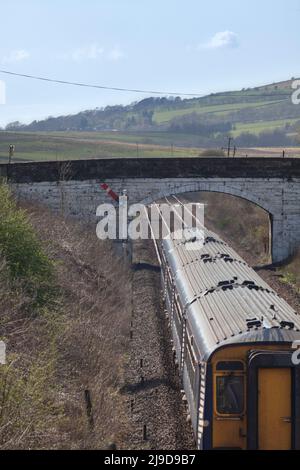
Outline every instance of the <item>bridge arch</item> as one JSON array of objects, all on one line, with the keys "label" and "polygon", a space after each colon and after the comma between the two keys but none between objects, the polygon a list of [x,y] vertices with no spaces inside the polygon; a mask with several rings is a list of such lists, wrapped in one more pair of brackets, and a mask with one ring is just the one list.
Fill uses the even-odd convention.
[{"label": "bridge arch", "polygon": [[274,223],[274,215],[276,221],[276,215],[273,211],[272,202],[262,197],[253,190],[245,189],[242,185],[238,185],[235,183],[222,181],[222,182],[201,182],[191,182],[180,184],[176,183],[162,187],[158,192],[150,194],[140,202],[145,205],[148,205],[160,199],[174,195],[182,195],[195,192],[203,192],[223,194],[233,196],[251,203],[262,209],[268,214],[269,224],[269,255],[273,262],[278,262],[277,253],[278,249],[276,245],[276,223]]},{"label": "bridge arch", "polygon": [[246,190],[239,186],[227,183],[216,184],[212,182],[203,183],[202,181],[197,183],[192,183],[180,184],[176,183],[170,186],[161,188],[158,192],[154,192],[146,197],[140,202],[145,205],[148,205],[160,199],[174,195],[181,195],[193,192],[208,192],[226,194],[234,196],[255,204],[265,211],[271,216],[273,216],[272,205],[266,199],[261,197],[253,191]]}]

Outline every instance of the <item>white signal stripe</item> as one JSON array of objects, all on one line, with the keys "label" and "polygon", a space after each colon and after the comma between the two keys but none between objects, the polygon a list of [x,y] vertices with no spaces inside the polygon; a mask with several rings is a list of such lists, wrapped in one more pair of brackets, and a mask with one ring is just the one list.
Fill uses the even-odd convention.
[{"label": "white signal stripe", "polygon": [[101,189],[105,190],[108,195],[114,200],[118,202],[119,201],[119,197],[106,183],[102,183],[104,184],[101,184]]}]

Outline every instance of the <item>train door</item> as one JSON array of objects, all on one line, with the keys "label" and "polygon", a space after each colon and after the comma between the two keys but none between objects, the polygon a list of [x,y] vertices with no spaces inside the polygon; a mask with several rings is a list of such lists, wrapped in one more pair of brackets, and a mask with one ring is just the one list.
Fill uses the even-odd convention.
[{"label": "train door", "polygon": [[291,368],[258,368],[258,448],[262,450],[289,450],[292,446],[292,405],[291,401],[292,389],[292,372]]}]

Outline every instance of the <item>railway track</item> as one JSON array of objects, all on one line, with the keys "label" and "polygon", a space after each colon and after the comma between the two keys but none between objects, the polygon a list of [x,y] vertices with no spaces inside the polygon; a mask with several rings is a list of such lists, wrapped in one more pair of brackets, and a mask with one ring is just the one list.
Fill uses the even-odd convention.
[{"label": "railway track", "polygon": [[128,434],[127,449],[175,450],[186,449],[195,449],[195,443],[190,425],[187,421],[186,409],[182,397],[180,382],[177,369],[174,363],[169,325],[161,299],[160,273],[150,267],[157,266],[156,254],[151,240],[134,242],[133,249],[133,265],[143,266],[132,273],[132,313],[130,338],[130,356],[127,369],[126,380],[127,384],[123,390],[127,397],[127,405],[130,418],[130,430]]}]

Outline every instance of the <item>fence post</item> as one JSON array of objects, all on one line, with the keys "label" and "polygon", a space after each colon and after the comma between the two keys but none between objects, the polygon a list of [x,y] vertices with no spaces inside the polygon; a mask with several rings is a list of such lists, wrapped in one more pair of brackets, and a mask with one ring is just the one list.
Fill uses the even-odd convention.
[{"label": "fence post", "polygon": [[94,425],[94,422],[92,410],[92,404],[91,395],[89,390],[85,390],[84,394],[86,406],[86,410],[89,423],[91,429],[93,429]]},{"label": "fence post", "polygon": [[143,440],[146,441],[148,440],[147,431],[147,427],[145,424],[143,427]]}]

